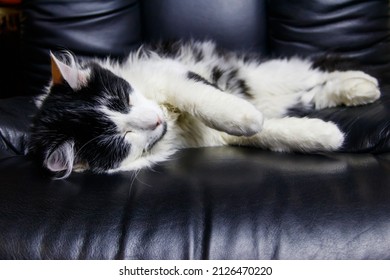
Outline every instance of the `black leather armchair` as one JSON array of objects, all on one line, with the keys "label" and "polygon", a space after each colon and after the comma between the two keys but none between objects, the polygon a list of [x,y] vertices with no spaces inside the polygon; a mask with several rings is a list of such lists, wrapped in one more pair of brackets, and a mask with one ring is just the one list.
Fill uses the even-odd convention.
[{"label": "black leather armchair", "polygon": [[[24,89],[24,95],[0,100],[0,259],[390,259],[390,9],[388,0],[297,1],[279,0],[183,0],[25,1],[23,7],[22,70],[20,82]],[[120,59],[143,42],[161,39],[215,39],[223,47],[240,51],[253,51],[272,56],[316,56],[331,53],[360,62],[359,67],[379,78],[382,86],[382,99],[368,106],[330,109],[315,113],[317,117],[334,121],[350,133],[342,153],[300,154],[283,154],[249,148],[229,147],[184,150],[175,155],[174,159],[139,173],[125,172],[111,175],[73,174],[66,180],[53,180],[25,154],[30,119],[36,109],[32,99],[49,80],[49,49],[65,48],[87,57],[108,55]]]}]

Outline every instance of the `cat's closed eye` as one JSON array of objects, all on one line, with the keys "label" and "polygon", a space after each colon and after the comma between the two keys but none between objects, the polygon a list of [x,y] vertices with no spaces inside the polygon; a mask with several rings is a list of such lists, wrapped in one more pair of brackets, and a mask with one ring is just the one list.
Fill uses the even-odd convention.
[{"label": "cat's closed eye", "polygon": [[116,111],[122,113],[128,113],[130,110],[131,106],[129,102],[129,98],[126,98],[115,97],[107,99],[105,102],[104,101],[106,107],[111,110]]}]

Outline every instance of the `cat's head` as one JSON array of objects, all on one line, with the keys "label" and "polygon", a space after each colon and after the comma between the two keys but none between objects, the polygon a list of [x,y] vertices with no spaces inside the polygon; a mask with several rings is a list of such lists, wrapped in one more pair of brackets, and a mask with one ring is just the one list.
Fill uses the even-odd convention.
[{"label": "cat's head", "polygon": [[29,146],[30,152],[39,158],[45,168],[55,173],[57,178],[67,177],[75,169],[88,169],[99,173],[125,169],[131,169],[138,168],[136,162],[150,154],[156,145],[166,133],[167,127],[163,112],[157,104],[147,99],[128,82],[97,62],[90,62],[78,63],[72,55],[68,53],[66,63],[51,54],[51,64],[52,80],[48,89],[48,94],[43,98],[38,111],[33,121]]}]

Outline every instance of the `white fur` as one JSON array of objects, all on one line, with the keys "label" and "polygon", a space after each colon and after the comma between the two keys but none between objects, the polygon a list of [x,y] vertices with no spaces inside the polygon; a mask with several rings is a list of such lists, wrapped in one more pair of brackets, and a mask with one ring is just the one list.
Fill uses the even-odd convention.
[{"label": "white fur", "polygon": [[[144,53],[142,49],[131,55],[123,65],[107,60],[98,62],[103,66],[128,81],[134,89],[129,101],[134,106],[128,115],[110,112],[107,108],[101,108],[117,125],[121,133],[129,131],[125,138],[132,143],[132,151],[119,167],[108,172],[139,169],[167,159],[178,149],[190,147],[218,146],[225,145],[247,145],[270,149],[274,151],[332,151],[341,148],[345,136],[334,123],[317,119],[285,117],[287,109],[297,104],[318,109],[340,105],[350,106],[371,103],[380,97],[377,80],[359,71],[337,72],[328,73],[312,69],[311,62],[300,58],[284,59],[277,59],[262,63],[254,61],[245,62],[234,55],[228,55],[222,58],[215,55],[215,45],[211,42],[194,42],[182,48],[179,56],[174,59],[163,57],[155,53]],[[203,77],[210,77],[212,68],[216,65],[223,70],[234,68],[240,69],[236,73],[246,81],[253,97],[252,100],[235,92],[225,93],[223,88],[226,83],[222,78],[218,85],[221,89],[188,79],[187,73],[191,71]],[[156,125],[159,119],[166,123],[168,128],[164,137],[150,150],[145,150],[149,142],[163,133],[162,128]],[[202,49],[203,59],[199,62],[194,58],[192,48]]]},{"label": "white fur", "polygon": [[334,123],[312,118],[307,118],[285,117],[287,118],[273,119],[265,120],[263,131],[252,137],[242,138],[227,136],[227,142],[230,144],[245,146],[252,146],[269,149],[274,151],[285,152],[299,151],[304,152],[333,151],[338,149],[343,143],[344,139],[344,135]]},{"label": "white fur", "polygon": [[[328,73],[312,69],[311,62],[299,58],[271,60],[263,63],[250,62],[246,63],[234,56],[221,59],[214,55],[215,45],[211,42],[194,42],[195,46],[202,50],[204,57],[202,61],[196,61],[189,46],[182,48],[180,56],[176,59],[164,58],[154,54],[148,56],[132,55],[124,65],[112,65],[106,60],[106,67],[125,79],[148,99],[165,108],[164,117],[169,122],[167,134],[149,153],[136,160],[126,160],[118,170],[136,169],[164,160],[179,148],[228,145],[249,145],[279,151],[301,151],[305,152],[337,150],[343,145],[344,135],[334,123],[317,119],[284,117],[287,109],[298,102],[318,109],[340,105],[356,105],[370,103],[379,98],[378,84],[376,79],[357,71]],[[209,77],[212,67],[215,63],[224,70],[235,66],[239,68],[239,73],[247,82],[255,99],[249,101],[239,96],[225,93],[213,87],[198,82],[190,81],[185,76],[188,71],[192,71],[204,77]]]},{"label": "white fur", "polygon": [[326,82],[320,91],[317,91],[314,97],[314,101],[317,109],[319,109],[341,105],[352,106],[360,105],[374,102],[376,100],[380,97],[380,92],[378,88],[378,83],[376,79],[360,71],[349,71],[343,72],[335,71],[335,72],[324,74],[326,77]]}]

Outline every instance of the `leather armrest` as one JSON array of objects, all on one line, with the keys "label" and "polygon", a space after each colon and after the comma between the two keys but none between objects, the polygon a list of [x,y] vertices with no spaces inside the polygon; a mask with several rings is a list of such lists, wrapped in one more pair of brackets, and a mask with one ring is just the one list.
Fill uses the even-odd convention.
[{"label": "leather armrest", "polygon": [[13,155],[23,155],[27,153],[27,144],[31,119],[36,111],[36,107],[32,97],[14,97],[6,99],[0,99],[0,158]]}]

